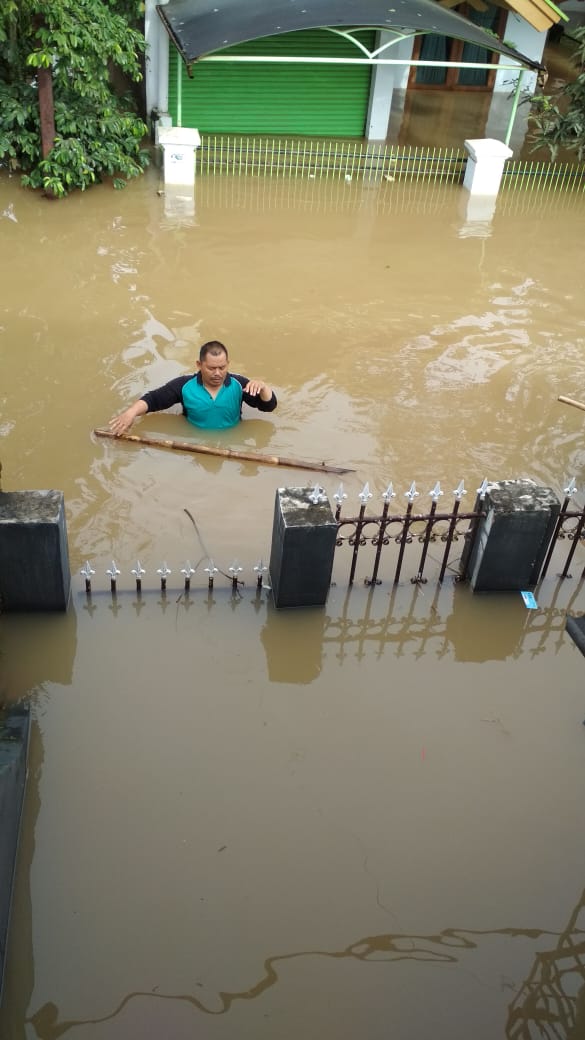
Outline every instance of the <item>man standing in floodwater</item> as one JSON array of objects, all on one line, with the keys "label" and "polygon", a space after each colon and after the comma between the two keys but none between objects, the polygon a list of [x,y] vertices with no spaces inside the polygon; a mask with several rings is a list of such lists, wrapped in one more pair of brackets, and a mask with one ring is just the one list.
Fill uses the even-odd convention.
[{"label": "man standing in floodwater", "polygon": [[263,412],[271,412],[277,407],[277,400],[273,390],[264,381],[228,372],[229,361],[227,348],[218,341],[209,341],[201,347],[197,364],[198,371],[193,375],[179,376],[160,387],[146,393],[137,401],[109,422],[112,433],[117,436],[127,433],[137,416],[166,409],[179,403],[188,421],[199,428],[210,429],[222,429],[232,427],[240,421],[242,402]]}]

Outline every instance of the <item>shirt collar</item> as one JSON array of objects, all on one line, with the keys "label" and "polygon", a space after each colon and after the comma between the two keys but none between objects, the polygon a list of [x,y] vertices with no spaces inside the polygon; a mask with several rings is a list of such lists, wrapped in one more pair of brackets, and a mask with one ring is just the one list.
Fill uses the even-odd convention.
[{"label": "shirt collar", "polygon": [[[203,384],[201,372],[197,371],[194,376],[199,385],[202,386]],[[226,376],[222,385],[229,386],[231,381],[231,377],[229,371]]]}]

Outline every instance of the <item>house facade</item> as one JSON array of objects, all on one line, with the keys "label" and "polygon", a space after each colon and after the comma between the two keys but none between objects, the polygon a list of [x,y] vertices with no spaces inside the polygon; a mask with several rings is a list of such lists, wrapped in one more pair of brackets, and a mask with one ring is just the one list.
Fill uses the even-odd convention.
[{"label": "house facade", "polygon": [[[455,9],[431,0],[395,0],[394,8],[375,0],[312,0],[300,5],[300,0],[224,0],[220,9],[207,0],[170,0],[163,5],[147,0],[145,32],[147,40],[147,108],[168,124],[197,128],[203,134],[297,135],[385,140],[393,106],[402,104],[406,92],[423,89],[485,91],[497,96],[521,86],[523,92],[534,93],[548,29],[563,16],[552,0],[501,0],[502,7],[482,0],[469,0]],[[356,26],[356,9],[363,21]]]}]

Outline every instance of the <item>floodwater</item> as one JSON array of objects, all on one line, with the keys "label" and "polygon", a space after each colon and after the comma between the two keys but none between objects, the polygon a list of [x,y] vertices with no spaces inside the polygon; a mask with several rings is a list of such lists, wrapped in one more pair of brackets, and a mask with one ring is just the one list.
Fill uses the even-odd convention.
[{"label": "floodwater", "polygon": [[[208,443],[347,466],[345,511],[355,514],[366,481],[377,512],[390,480],[401,504],[413,479],[425,509],[437,479],[448,500],[463,477],[470,509],[480,480],[530,477],[561,492],[572,475],[583,493],[583,413],[558,403],[558,394],[584,398],[583,195],[506,194],[491,218],[470,208],[461,188],[437,185],[202,177],[193,202],[162,193],[155,168],[120,194],[105,186],[55,204],[23,192],[14,179],[1,179],[0,453],[4,491],[59,487],[65,495],[73,591],[65,616],[4,616],[0,623],[0,690],[5,701],[29,700],[33,715],[30,766],[0,1027],[1,1040],[296,1039],[491,1040],[537,1035],[555,1017],[558,1037],[583,1036],[584,971],[572,954],[583,926],[585,718],[584,660],[564,632],[564,612],[583,610],[580,548],[572,578],[559,583],[554,567],[537,592],[538,610],[528,611],[519,595],[477,596],[452,581],[413,586],[414,556],[396,588],[382,565],[380,586],[367,590],[368,548],[362,550],[355,587],[346,588],[351,550],[340,548],[325,609],[277,612],[253,568],[269,558],[274,493],[279,486],[313,486],[312,473],[98,439],[91,431],[147,389],[192,368],[200,343],[217,337],[230,347],[233,370],[273,383],[279,410],[221,434],[198,435]],[[153,436],[194,437],[180,415],[146,416],[134,429]],[[184,562],[201,558],[188,597],[182,595]],[[232,596],[229,567],[242,567],[240,594]],[[131,575],[139,560],[146,571],[140,598]],[[90,600],[80,570],[88,559],[94,571]],[[206,556],[220,569],[208,595]],[[157,571],[165,562],[172,571],[164,596]],[[109,591],[112,560],[119,569],[117,598]],[[331,498],[340,478],[322,479]]]}]

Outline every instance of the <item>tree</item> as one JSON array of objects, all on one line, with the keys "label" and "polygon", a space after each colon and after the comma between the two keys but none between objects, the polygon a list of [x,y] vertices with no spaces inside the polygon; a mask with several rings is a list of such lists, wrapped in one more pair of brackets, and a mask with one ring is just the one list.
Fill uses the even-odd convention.
[{"label": "tree", "polygon": [[62,197],[76,188],[84,189],[111,176],[115,187],[123,187],[128,179],[141,173],[149,161],[148,151],[141,146],[148,128],[136,113],[136,102],[129,93],[121,94],[112,86],[112,71],[120,70],[129,85],[142,79],[141,59],[145,48],[144,36],[136,27],[142,5],[136,0],[0,0],[0,163],[21,171],[23,185],[42,189],[54,197]]},{"label": "tree", "polygon": [[531,139],[534,150],[541,147],[547,147],[552,159],[556,159],[560,149],[576,152],[578,160],[582,161],[585,156],[585,26],[574,30],[572,38],[576,41],[577,45],[573,59],[578,71],[574,80],[563,85],[561,89],[551,96],[538,95],[531,99],[533,106]]}]

